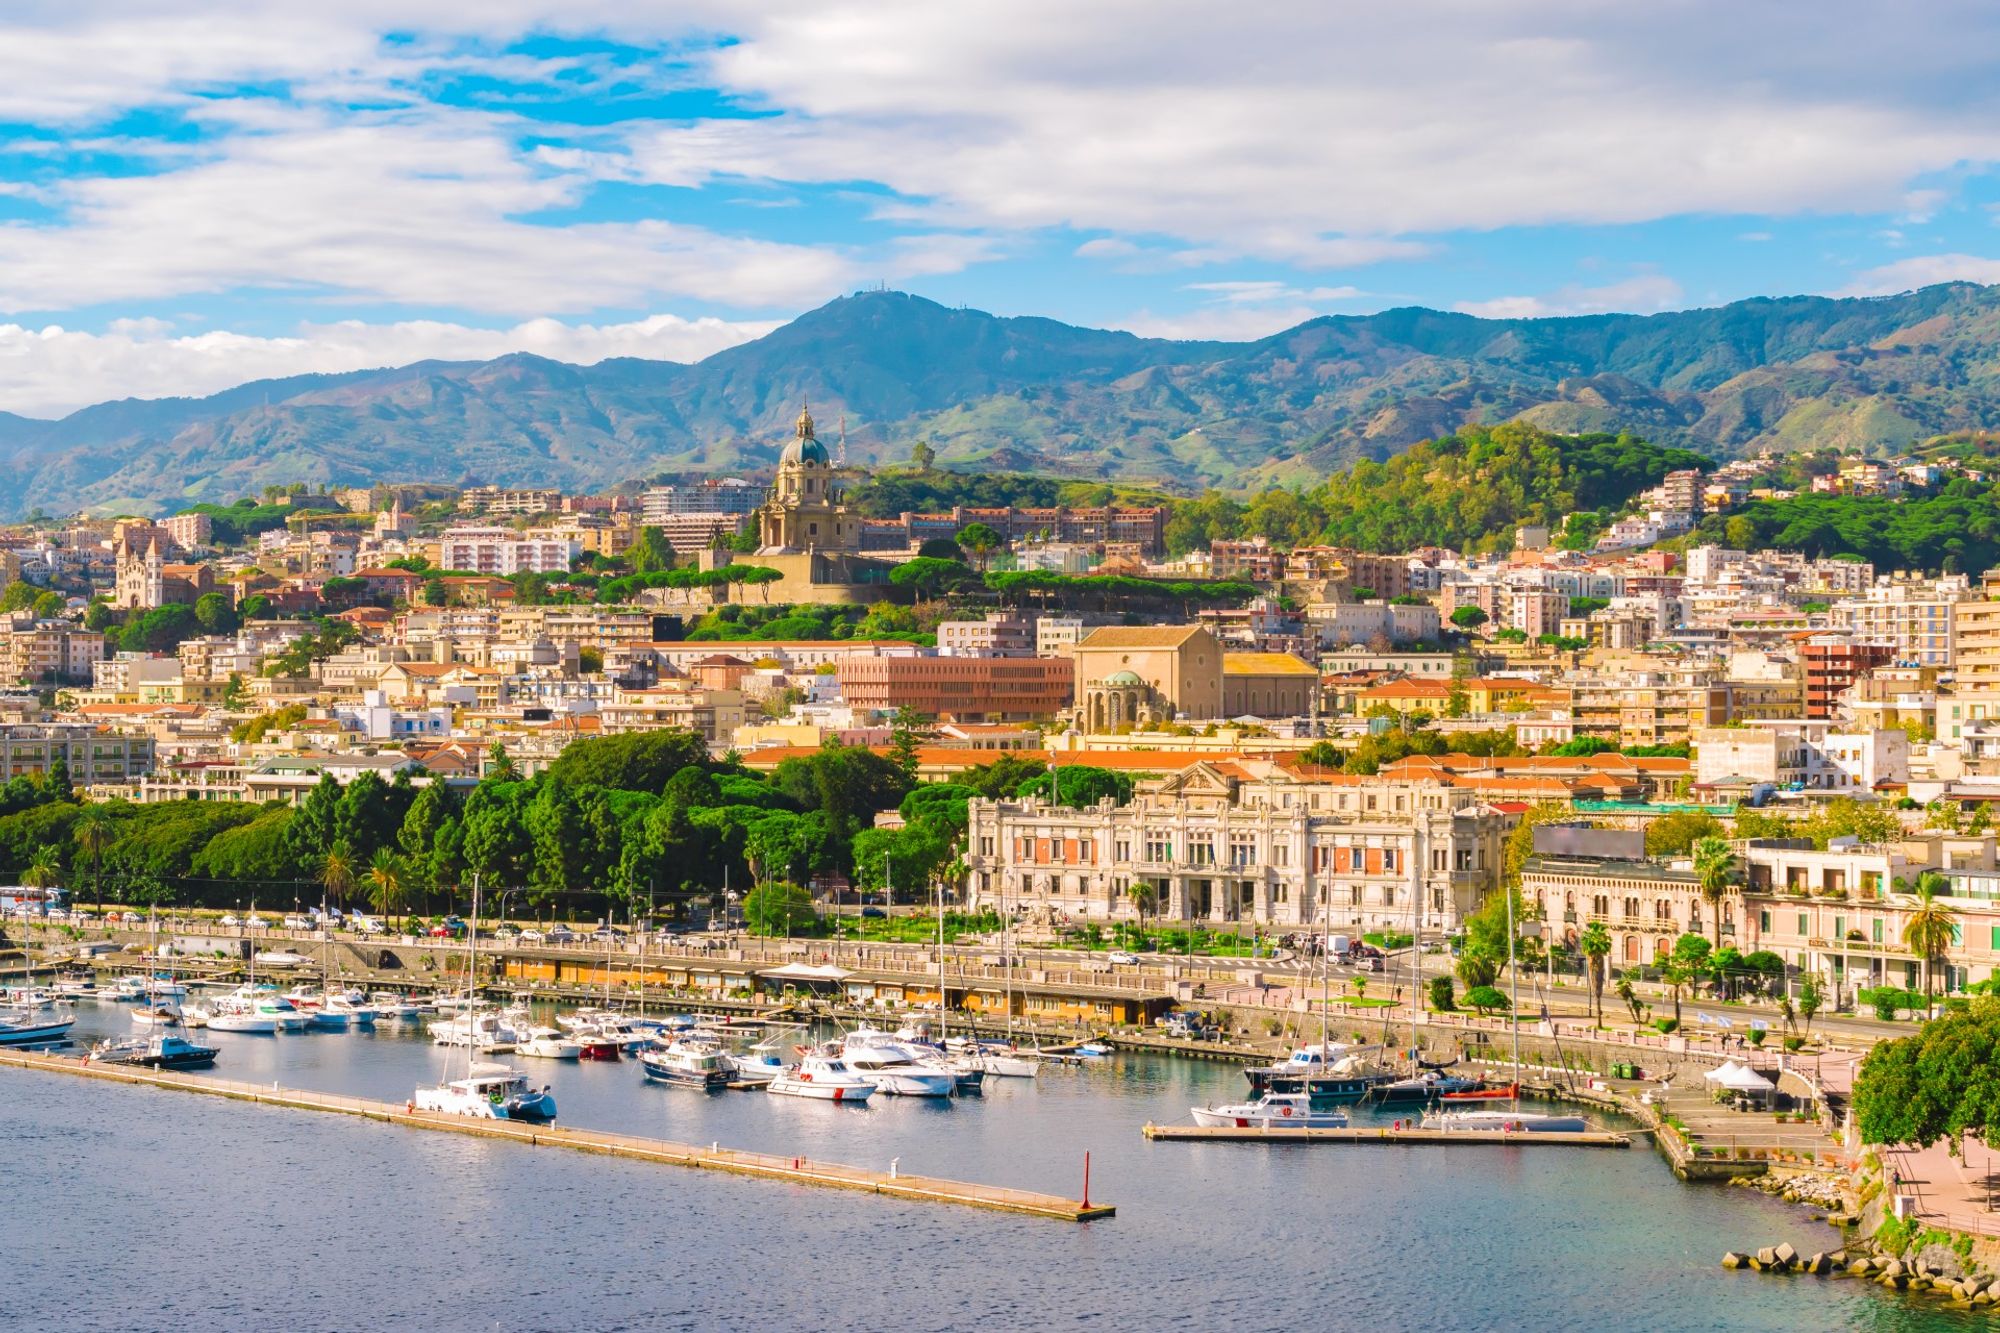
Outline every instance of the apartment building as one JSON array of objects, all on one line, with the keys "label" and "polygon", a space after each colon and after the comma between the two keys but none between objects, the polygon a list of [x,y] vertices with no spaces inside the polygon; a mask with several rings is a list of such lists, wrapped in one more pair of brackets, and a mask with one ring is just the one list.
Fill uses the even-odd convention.
[{"label": "apartment building", "polygon": [[563,498],[560,490],[537,488],[510,489],[493,486],[478,486],[465,489],[460,495],[459,507],[462,512],[495,515],[531,516],[561,511]]},{"label": "apartment building", "polygon": [[1855,732],[1828,721],[1789,720],[1752,722],[1738,727],[1702,728],[1692,733],[1697,755],[1697,781],[1706,787],[1725,784],[1836,792],[1860,796],[1873,795],[1879,787],[1904,784],[1909,780],[1909,737],[1899,728]]},{"label": "apartment building", "polygon": [[[1846,635],[1826,634],[1813,636],[1796,646],[1805,682],[1805,716],[1810,719],[1827,719],[1836,716],[1843,696],[1877,667],[1890,664],[1896,655],[1893,647],[1884,643],[1858,642]],[[1996,672],[2000,672],[2000,650],[1995,655]]]},{"label": "apartment building", "polygon": [[501,527],[457,527],[446,530],[440,537],[439,565],[443,570],[501,577],[527,572],[568,572],[579,551],[578,543],[567,539],[534,537]]},{"label": "apartment building", "polygon": [[1833,627],[1848,631],[1856,641],[1889,644],[1897,662],[1942,667],[1955,665],[1957,606],[1973,598],[1967,577],[1961,575],[1935,578],[1896,578],[1880,580],[1862,596],[1835,603],[1828,614]]},{"label": "apartment building", "polygon": [[944,621],[937,625],[937,647],[942,656],[1015,657],[1028,658],[1038,656],[1037,618],[1012,612],[992,612],[980,620]]}]

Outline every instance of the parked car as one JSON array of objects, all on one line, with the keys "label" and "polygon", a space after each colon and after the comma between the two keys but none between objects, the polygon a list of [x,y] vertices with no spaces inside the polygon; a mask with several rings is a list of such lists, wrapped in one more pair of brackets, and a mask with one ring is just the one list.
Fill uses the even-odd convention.
[{"label": "parked car", "polygon": [[314,923],[311,918],[300,914],[288,914],[282,919],[285,929],[300,930],[307,930],[314,928]]},{"label": "parked car", "polygon": [[132,925],[142,923],[144,918],[139,914],[128,909],[117,915],[121,924]]},{"label": "parked car", "polygon": [[865,918],[884,918],[888,915],[882,908],[873,906],[864,906],[861,910],[860,915]]},{"label": "parked car", "polygon": [[232,913],[228,913],[219,918],[218,924],[226,928],[239,928],[244,924],[242,920]]},{"label": "parked car", "polygon": [[1136,965],[1140,960],[1131,952],[1119,950],[1108,953],[1108,961],[1115,965]]},{"label": "parked car", "polygon": [[386,930],[386,924],[379,918],[356,914],[349,916],[348,927],[357,932],[366,934],[381,933]]},{"label": "parked car", "polygon": [[609,926],[602,926],[592,932],[590,937],[593,941],[603,943],[614,943],[623,942],[626,938],[625,933],[617,928]]},{"label": "parked car", "polygon": [[245,919],[244,925],[252,929],[266,929],[270,924],[268,920],[254,914]]},{"label": "parked car", "polygon": [[554,944],[569,944],[577,942],[580,938],[576,933],[561,925],[551,926],[545,935],[545,941]]},{"label": "parked car", "polygon": [[520,930],[517,937],[520,942],[534,944],[544,942],[544,933],[537,927],[528,927]]}]

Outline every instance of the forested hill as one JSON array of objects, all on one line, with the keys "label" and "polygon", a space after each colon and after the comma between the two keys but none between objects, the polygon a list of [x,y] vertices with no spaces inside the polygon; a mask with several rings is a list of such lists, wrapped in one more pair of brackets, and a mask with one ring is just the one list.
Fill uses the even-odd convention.
[{"label": "forested hill", "polygon": [[1192,550],[1217,537],[1262,535],[1283,546],[1317,542],[1395,554],[1434,544],[1465,551],[1507,548],[1520,524],[1547,524],[1584,550],[1601,529],[1597,514],[1615,510],[1670,471],[1711,466],[1707,457],[1622,435],[1557,436],[1518,422],[1493,427],[1473,426],[1436,441],[1422,442],[1383,462],[1363,460],[1302,490],[1270,488],[1241,503],[1220,494],[1177,505],[1167,533],[1174,550]]},{"label": "forested hill", "polygon": [[1016,470],[1180,489],[1314,483],[1333,470],[1475,425],[1518,420],[1558,433],[1621,432],[1718,456],[1766,446],[1899,447],[1930,436],[1986,426],[2000,411],[2000,289],[1957,284],[1877,299],[1779,298],[1660,315],[1498,320],[1420,309],[1316,319],[1255,343],[1176,342],[941,306],[903,293],[869,292],[833,301],[758,339],[689,365],[619,358],[584,368],[526,355],[246,384],[210,398],[100,404],[54,422],[0,415],[0,514],[40,507],[169,510],[195,500],[231,501],[270,483],[432,480],[598,487],[662,472],[755,469],[772,463],[804,398],[857,465],[905,459],[918,439],[931,440],[943,465],[969,471]]}]

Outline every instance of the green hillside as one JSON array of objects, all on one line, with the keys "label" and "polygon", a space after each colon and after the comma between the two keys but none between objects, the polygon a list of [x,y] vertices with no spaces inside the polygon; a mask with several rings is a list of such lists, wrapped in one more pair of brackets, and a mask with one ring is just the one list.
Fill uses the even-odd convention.
[{"label": "green hillside", "polygon": [[1667,446],[1722,456],[1764,447],[1897,449],[1940,435],[1978,431],[2000,414],[2000,289],[1954,283],[1878,300],[1762,299],[1664,315],[1498,320],[1420,309],[1317,319],[1254,343],[1187,343],[950,308],[897,292],[869,292],[834,301],[761,338],[688,365],[620,359],[581,368],[526,355],[248,384],[210,398],[106,403],[52,422],[0,415],[0,511],[120,504],[154,509],[235,498],[274,482],[463,481],[596,487],[667,471],[755,470],[772,463],[803,400],[853,464],[903,463],[917,439],[931,440],[942,466],[968,472],[1031,472],[1197,493],[1207,487],[1311,486],[1358,459],[1384,459],[1419,441],[1514,420],[1563,436],[1625,432]]}]

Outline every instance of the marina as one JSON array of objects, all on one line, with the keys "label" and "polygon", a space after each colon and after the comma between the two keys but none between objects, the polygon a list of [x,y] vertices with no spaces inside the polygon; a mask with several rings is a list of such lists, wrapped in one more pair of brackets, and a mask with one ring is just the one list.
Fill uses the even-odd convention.
[{"label": "marina", "polygon": [[861,1191],[905,1199],[961,1205],[1078,1222],[1107,1219],[1115,1215],[1115,1207],[1026,1191],[923,1176],[884,1173],[797,1156],[789,1158],[565,1127],[533,1125],[506,1118],[473,1118],[448,1110],[426,1110],[411,1102],[402,1107],[367,1099],[213,1079],[196,1079],[51,1052],[0,1051],[0,1067],[80,1076],[104,1081],[201,1094],[275,1107],[337,1113],[412,1128],[496,1138],[532,1146],[554,1147],[802,1184]]},{"label": "marina", "polygon": [[[552,1090],[562,1109],[557,1126],[408,1114],[411,1089],[462,1075],[466,1052],[432,1045],[420,1022],[370,1028],[201,1036],[222,1052],[214,1072],[159,1075],[107,1066],[90,1078],[30,1072],[76,1060],[9,1052],[0,1066],[12,1122],[29,1141],[56,1138],[75,1146],[21,1172],[20,1225],[49,1229],[56,1255],[96,1243],[90,1217],[47,1211],[78,1180],[116,1191],[142,1178],[144,1207],[253,1217],[262,1235],[315,1227],[327,1265],[396,1268],[456,1287],[426,1237],[463,1226],[484,1278],[478,1293],[441,1305],[414,1279],[378,1296],[372,1316],[424,1318],[439,1328],[575,1322],[574,1288],[525,1288],[512,1275],[550,1265],[652,1264],[655,1245],[692,1256],[729,1234],[733,1268],[663,1310],[617,1288],[593,1294],[590,1319],[633,1327],[749,1327],[773,1309],[827,1327],[824,1301],[859,1301],[875,1315],[915,1312],[918,1292],[884,1301],[879,1280],[846,1271],[816,1276],[811,1297],[794,1293],[796,1256],[863,1247],[887,1266],[930,1264],[938,1247],[971,1255],[1006,1247],[1009,1263],[959,1279],[932,1317],[959,1325],[1006,1310],[1005,1323],[1064,1320],[1074,1307],[1060,1292],[1023,1289],[1019,1267],[1063,1268],[1137,1325],[1290,1326],[1242,1315],[1274,1276],[1387,1326],[1480,1324],[1504,1317],[1480,1286],[1453,1268],[1392,1303],[1372,1293],[1373,1256],[1505,1241],[1504,1260],[1553,1299],[1604,1311],[1650,1301],[1663,1327],[1701,1324],[1718,1237],[1789,1240],[1803,1252],[1826,1248],[1829,1231],[1759,1194],[1679,1184],[1653,1152],[1452,1152],[1427,1142],[1355,1137],[1378,1151],[1275,1153],[1184,1133],[1148,1140],[1139,1129],[1186,1116],[1189,1106],[1246,1101],[1243,1065],[1136,1051],[1043,1064],[1037,1079],[991,1078],[978,1098],[870,1097],[863,1105],[646,1086],[640,1062],[506,1060]],[[1813,1289],[1804,1308],[1765,1291],[1728,1293],[1745,1327],[1789,1327],[1802,1308],[1826,1325],[1876,1317],[1886,1306],[1861,1285]],[[996,1181],[1080,1212],[1085,1152],[1091,1154],[1090,1206],[1118,1208],[1106,1227],[1048,1228],[1045,1217],[942,1196],[929,1182]],[[283,1315],[312,1293],[329,1300],[332,1268],[273,1286],[222,1272],[213,1285]],[[1226,1253],[1185,1255],[1164,1279],[1132,1267],[1133,1252],[1175,1252],[1193,1221],[1228,1217],[1236,1234]],[[21,1308],[58,1312],[68,1328],[120,1327],[115,1317],[89,1318],[93,1298],[32,1276]],[[105,1036],[130,1036],[130,1005],[82,1000],[73,1008],[78,1051]],[[787,1063],[832,1031],[822,1024],[736,1038],[779,1046]],[[142,1276],[127,1297],[205,1317],[169,1288]],[[1354,1129],[1388,1128],[1409,1109],[1346,1107]],[[521,1226],[520,1208],[554,1205],[559,1227]],[[1336,1254],[1298,1241],[1300,1227],[1342,1234]],[[1649,1242],[1643,1254],[1620,1242],[1641,1207]],[[186,1096],[177,1085],[223,1085],[241,1096]],[[1386,1192],[1409,1195],[1408,1207],[1355,1207]],[[340,1222],[374,1210],[394,1219],[384,1227]],[[279,1252],[252,1238],[247,1256],[279,1264]],[[560,1027],[537,1001],[536,1026]]]}]

